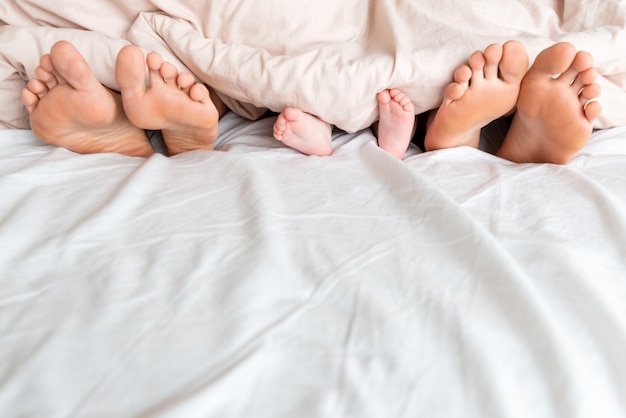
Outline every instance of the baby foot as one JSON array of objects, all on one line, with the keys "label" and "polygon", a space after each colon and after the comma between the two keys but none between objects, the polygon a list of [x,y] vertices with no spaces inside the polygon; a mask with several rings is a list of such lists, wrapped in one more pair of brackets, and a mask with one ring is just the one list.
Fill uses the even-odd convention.
[{"label": "baby foot", "polygon": [[593,66],[592,56],[585,52],[577,52],[574,46],[568,43],[558,43],[541,52],[523,80],[515,116],[504,142],[497,155],[515,162],[542,162],[560,164],[565,164],[587,143],[593,128],[593,123],[601,114],[601,105],[595,100],[601,93],[600,85],[594,84],[599,74]]},{"label": "baby foot", "polygon": [[528,67],[528,55],[523,45],[515,41],[510,41],[501,46],[496,44],[489,45],[484,52],[477,51],[470,57],[469,66],[461,66],[455,71],[454,81],[445,88],[443,101],[427,129],[425,144],[426,150],[432,150],[466,145],[478,148],[481,128],[498,118],[507,114],[515,107],[519,93],[521,81]]},{"label": "baby foot", "polygon": [[29,81],[27,87],[22,92],[22,100],[30,115],[31,128],[36,135],[45,142],[81,153],[115,152],[131,156],[141,156],[146,157],[152,154],[153,150],[143,130],[132,125],[123,112],[120,96],[102,85],[95,77],[87,63],[73,45],[65,41],[60,41],[53,46],[50,53],[41,57],[40,64],[35,70],[36,78]]},{"label": "baby foot", "polygon": [[379,147],[400,159],[404,157],[414,132],[415,120],[415,109],[410,99],[397,89],[391,89],[378,93],[377,98],[379,106],[379,120],[376,128]]},{"label": "baby foot", "polygon": [[217,108],[211,100],[207,87],[200,83],[196,83],[192,74],[181,73],[171,64],[163,61],[161,56],[155,52],[149,53],[145,60],[148,67],[148,77],[150,86],[146,88],[144,57],[142,52],[137,46],[126,46],[119,52],[116,63],[116,78],[121,89],[122,103],[128,117],[136,126],[150,130],[161,130],[170,155],[174,155],[182,152],[201,149],[213,150],[218,134],[218,124],[219,116]]},{"label": "baby foot", "polygon": [[286,108],[277,118],[273,128],[273,135],[275,139],[307,155],[327,156],[332,153],[332,126],[318,118],[312,115],[295,108]]}]

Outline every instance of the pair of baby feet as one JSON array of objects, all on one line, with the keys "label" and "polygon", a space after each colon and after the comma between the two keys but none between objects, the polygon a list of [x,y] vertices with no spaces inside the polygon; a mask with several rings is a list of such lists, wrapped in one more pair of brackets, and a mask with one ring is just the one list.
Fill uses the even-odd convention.
[{"label": "pair of baby feet", "polygon": [[[119,53],[116,63],[116,78],[120,87],[121,94],[107,88],[100,83],[83,57],[73,45],[65,41],[60,41],[53,46],[50,53],[41,57],[40,64],[35,70],[36,78],[30,80],[26,88],[22,92],[22,100],[30,115],[31,128],[36,135],[46,142],[81,153],[117,152],[125,155],[146,157],[153,154],[153,149],[144,130],[161,130],[170,155],[194,149],[212,149],[218,134],[218,111],[211,99],[207,87],[195,81],[194,77],[186,73],[181,73],[171,64],[163,61],[160,55],[151,52],[145,59],[141,50],[134,46],[124,47]],[[146,86],[146,63],[148,68],[149,87]]]},{"label": "pair of baby feet", "polygon": [[[514,162],[544,162],[562,164],[568,162],[590,137],[594,122],[600,114],[601,106],[596,100],[600,94],[600,88],[595,82],[598,76],[591,56],[585,52],[578,52],[570,43],[558,43],[540,52],[530,70],[528,55],[523,45],[515,40],[502,45],[494,44],[471,55],[468,65],[459,66],[454,74],[454,81],[444,89],[442,105],[429,118],[425,142],[426,150],[433,150],[464,145],[478,147],[481,129],[493,120],[514,112],[512,124],[497,155]],[[376,128],[379,146],[398,158],[404,157],[415,128],[414,105],[399,89],[389,89],[378,94],[379,118]],[[330,125],[311,115],[294,108],[287,108],[278,118],[274,128],[274,138],[306,154],[327,155],[332,152]]]},{"label": "pair of baby feet", "polygon": [[[398,89],[389,89],[377,94],[379,110],[379,120],[373,127],[377,135],[379,146],[399,159],[403,159],[413,134],[415,115],[415,108],[409,97],[408,97]],[[326,156],[332,154],[332,126],[315,116],[293,107],[287,107],[278,117],[273,128],[273,134],[274,138],[303,153],[309,155]]]}]

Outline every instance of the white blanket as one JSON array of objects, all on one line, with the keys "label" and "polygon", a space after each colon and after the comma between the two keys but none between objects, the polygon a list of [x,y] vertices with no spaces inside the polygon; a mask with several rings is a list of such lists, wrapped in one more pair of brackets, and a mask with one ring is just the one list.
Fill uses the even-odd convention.
[{"label": "white blanket", "polygon": [[612,0],[570,1],[441,1],[299,2],[277,1],[159,1],[9,0],[0,9],[0,101],[0,123],[5,127],[29,127],[18,96],[42,54],[59,38],[74,41],[105,85],[115,87],[112,67],[118,49],[130,41],[157,50],[241,103],[230,104],[246,118],[257,117],[262,107],[300,106],[350,131],[375,119],[375,91],[392,85],[407,90],[420,110],[436,105],[453,69],[475,49],[511,38],[523,39],[532,55],[553,41],[565,39],[595,54],[605,85],[603,127],[568,165],[514,164],[467,147],[422,154],[412,147],[403,162],[378,149],[370,131],[335,132],[331,157],[305,157],[271,138],[272,118],[250,121],[230,113],[221,121],[217,152],[197,151],[171,157],[131,158],[113,154],[81,155],[42,143],[26,130],[0,130],[0,403],[0,417],[219,417],[292,418],[324,417],[613,418],[626,417],[626,280],[626,127],[608,128],[624,123],[624,2]]},{"label": "white blanket", "polygon": [[[297,106],[349,132],[369,126],[377,117],[376,92],[397,86],[410,96],[419,112],[436,107],[440,102],[443,88],[450,80],[454,68],[465,61],[474,50],[483,49],[490,43],[518,39],[526,44],[532,59],[541,49],[556,41],[568,41],[592,53],[602,75],[604,113],[596,127],[626,125],[626,25],[626,2],[619,0],[527,0],[427,1],[369,0],[349,1],[321,0],[305,4],[288,0],[233,0],[229,1],[161,0],[130,2],[119,0],[103,3],[68,0],[62,2],[8,0],[2,7],[0,17],[8,26],[0,27],[0,45],[4,54],[0,59],[0,104],[5,111],[1,122],[6,127],[28,127],[25,111],[19,107],[19,90],[32,74],[40,55],[57,39],[70,39],[85,54],[102,81],[114,89],[113,66],[116,53],[124,42],[130,41],[148,50],[158,50],[182,68],[186,67],[221,93],[231,107],[242,116],[256,119],[267,108],[280,112],[287,106]],[[102,36],[87,35],[77,29],[91,30]],[[76,30],[50,30],[51,26]]]},{"label": "white blanket", "polygon": [[421,154],[412,149],[404,163],[379,150],[369,130],[349,135],[335,132],[334,154],[328,158],[306,157],[271,139],[272,118],[249,123],[231,113],[221,122],[220,152],[192,152],[173,157],[129,158],[113,154],[79,155],[41,143],[29,131],[1,131],[0,181],[0,417],[229,417],[281,418],[354,417],[581,418],[585,417],[620,418],[626,416],[626,310],[626,128],[603,130],[567,166],[513,164],[467,147]]}]

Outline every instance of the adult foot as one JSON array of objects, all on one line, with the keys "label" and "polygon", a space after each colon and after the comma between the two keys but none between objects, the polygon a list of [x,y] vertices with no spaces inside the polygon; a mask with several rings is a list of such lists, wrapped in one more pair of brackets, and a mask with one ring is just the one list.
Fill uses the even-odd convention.
[{"label": "adult foot", "polygon": [[[218,124],[219,116],[217,108],[211,100],[207,87],[200,83],[196,83],[192,74],[181,73],[171,64],[163,61],[159,54],[152,52],[146,58],[138,47],[130,45],[123,48],[118,55],[116,63],[116,78],[120,88],[124,110],[131,122],[142,129],[153,130],[161,130],[170,155],[174,155],[182,152],[201,149],[213,150],[218,134]],[[146,63],[148,68],[149,87],[146,87]]]},{"label": "adult foot", "polygon": [[496,154],[501,157],[516,162],[542,162],[560,164],[566,164],[587,143],[593,128],[593,123],[601,114],[601,105],[595,100],[601,93],[600,85],[594,84],[599,74],[593,66],[592,56],[585,52],[577,52],[574,46],[568,43],[558,43],[541,52],[523,80],[515,114],[510,128],[503,144]]},{"label": "adult foot", "polygon": [[379,147],[400,159],[404,157],[414,132],[415,122],[415,109],[410,99],[397,89],[391,89],[378,93],[377,97],[379,110],[379,119],[376,128]]},{"label": "adult foot", "polygon": [[125,155],[146,157],[153,154],[153,150],[143,130],[132,125],[123,112],[120,96],[102,85],[95,77],[88,64],[71,43],[61,41],[52,46],[50,53],[41,57],[40,64],[35,71],[37,78],[30,80],[20,96],[30,115],[31,128],[36,135],[45,142],[81,153],[117,152]]},{"label": "adult foot", "polygon": [[484,52],[478,51],[471,55],[468,65],[460,66],[454,73],[454,81],[445,88],[443,101],[427,129],[425,144],[426,151],[467,145],[478,148],[481,128],[498,118],[507,114],[514,108],[519,94],[521,81],[528,68],[528,55],[523,45],[516,41],[509,41],[503,45],[493,44],[488,46]]},{"label": "adult foot", "polygon": [[307,155],[327,156],[332,153],[332,126],[313,115],[304,112],[299,109],[290,107],[285,109],[277,118],[273,128],[273,135],[275,139]]}]

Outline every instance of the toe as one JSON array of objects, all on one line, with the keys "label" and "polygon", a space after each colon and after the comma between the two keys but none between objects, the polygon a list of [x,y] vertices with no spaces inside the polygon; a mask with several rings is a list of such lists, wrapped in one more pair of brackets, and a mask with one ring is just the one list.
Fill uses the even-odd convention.
[{"label": "toe", "polygon": [[288,107],[283,111],[282,115],[285,117],[286,121],[296,121],[300,118],[303,113],[302,110],[298,109],[299,108]]},{"label": "toe", "polygon": [[588,100],[592,100],[597,98],[600,97],[601,93],[602,90],[600,85],[598,84],[593,83],[588,85],[587,85],[583,88],[581,92],[581,96]]},{"label": "toe", "polygon": [[38,78],[47,84],[50,89],[54,88],[59,84],[65,84],[66,82],[60,74],[56,71],[50,54],[44,54],[40,59],[40,65],[36,68],[35,73]]},{"label": "toe", "polygon": [[523,44],[516,41],[508,41],[503,46],[502,57],[499,65],[500,75],[505,82],[515,84],[519,84],[528,70],[529,61],[528,54]]},{"label": "toe", "polygon": [[569,67],[562,72],[558,78],[558,80],[564,82],[564,83],[575,84],[581,73],[585,72],[593,67],[593,61],[592,56],[585,52],[577,52],[574,56]]},{"label": "toe", "polygon": [[589,122],[592,123],[600,116],[602,111],[601,104],[597,101],[589,101],[591,102],[587,102],[583,108],[586,117]]},{"label": "toe", "polygon": [[71,43],[64,41],[58,41],[51,49],[50,58],[55,71],[54,74],[60,84],[66,82],[72,87],[76,89],[83,89],[87,90],[91,89],[96,85],[101,85],[93,74],[88,64],[77,49]]},{"label": "toe", "polygon": [[190,87],[189,92],[189,97],[193,100],[197,102],[203,102],[210,98],[209,92],[205,85],[200,83],[195,83]]},{"label": "toe", "polygon": [[385,90],[383,91],[378,93],[377,96],[378,103],[384,105],[388,104],[391,100],[391,95],[389,90]]},{"label": "toe", "polygon": [[27,89],[40,99],[44,97],[49,91],[48,85],[37,79],[33,79],[29,81],[27,85]]},{"label": "toe", "polygon": [[[161,86],[167,82],[167,77],[162,75],[161,70],[164,64],[161,55],[155,52],[151,52],[146,56],[145,60],[148,70],[148,77],[150,85],[150,88],[157,88]],[[172,74],[166,70],[165,72],[167,76],[171,77]]]},{"label": "toe", "polygon": [[195,80],[193,76],[191,74],[187,73],[180,73],[176,78],[176,83],[179,88],[183,91],[188,94],[189,93],[189,89],[195,84]]},{"label": "toe", "polygon": [[52,89],[56,87],[59,83],[59,79],[52,73],[44,69],[44,68],[40,66],[35,69],[35,74],[38,80],[39,80],[46,85],[48,89]]},{"label": "toe", "polygon": [[465,89],[461,84],[457,83],[450,83],[444,90],[444,102],[450,102],[458,100],[464,95]]},{"label": "toe", "polygon": [[404,95],[400,96],[398,96],[394,97],[394,100],[403,107],[404,107],[408,106],[411,102],[410,98]]},{"label": "toe", "polygon": [[571,70],[577,72],[581,72],[593,67],[593,57],[588,53],[584,51],[580,51],[576,53],[576,54],[571,66]]},{"label": "toe", "polygon": [[571,44],[563,42],[555,44],[541,52],[537,57],[531,69],[531,73],[547,78],[551,78],[565,73],[571,65],[576,55],[576,48]]},{"label": "toe", "polygon": [[599,75],[598,71],[594,68],[590,68],[576,75],[574,82],[572,84],[572,88],[578,91],[582,90],[584,87],[595,83]]},{"label": "toe", "polygon": [[45,54],[40,57],[39,66],[42,67],[45,71],[52,72],[54,71],[54,66],[53,66],[50,54]]},{"label": "toe", "polygon": [[485,78],[491,79],[498,78],[499,68],[499,64],[502,58],[502,46],[498,44],[490,44],[485,50],[483,55],[485,60],[484,71]]},{"label": "toe", "polygon": [[159,69],[159,73],[162,79],[167,83],[176,83],[179,73],[176,67],[172,64],[168,62],[164,62]]},{"label": "toe", "polygon": [[475,51],[470,57],[469,61],[469,65],[472,71],[471,81],[474,82],[484,78],[484,72],[486,61],[484,55],[481,51]]},{"label": "toe", "polygon": [[149,69],[151,70],[158,71],[162,65],[163,64],[163,60],[160,54],[159,54],[155,52],[150,52],[146,57],[146,63]]},{"label": "toe", "polygon": [[145,67],[143,54],[138,47],[129,45],[120,50],[116,62],[115,72],[117,81],[124,96],[136,96],[145,93]]},{"label": "toe", "polygon": [[399,89],[391,89],[389,93],[392,100],[397,103],[402,103],[402,101],[405,101],[406,97]]},{"label": "toe", "polygon": [[21,99],[22,101],[29,113],[32,113],[39,101],[39,98],[37,94],[36,94],[28,88],[26,88],[21,91]]},{"label": "toe", "polygon": [[48,85],[49,89],[56,87],[60,83],[65,83],[62,77],[56,73],[50,54],[44,54],[40,59],[40,65],[36,68],[35,73],[38,78]]},{"label": "toe", "polygon": [[277,140],[281,140],[283,139],[286,128],[286,120],[283,114],[280,114],[277,118],[277,119],[273,127],[273,135]]},{"label": "toe", "polygon": [[459,67],[455,70],[453,78],[455,82],[461,85],[465,86],[466,89],[472,76],[472,70],[468,65],[464,65]]}]

